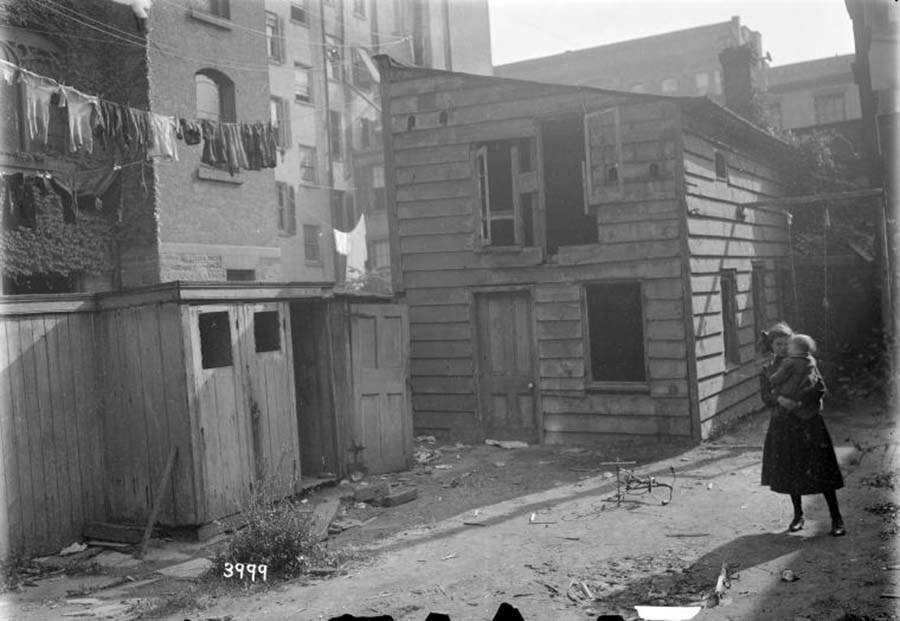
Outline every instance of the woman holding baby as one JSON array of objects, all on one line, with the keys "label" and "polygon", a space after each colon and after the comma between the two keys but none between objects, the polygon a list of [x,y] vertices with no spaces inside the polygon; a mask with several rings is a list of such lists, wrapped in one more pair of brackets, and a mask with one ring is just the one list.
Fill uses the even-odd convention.
[{"label": "woman holding baby", "polygon": [[808,336],[795,334],[783,321],[762,334],[764,347],[773,355],[770,362],[763,367],[760,376],[761,398],[772,414],[763,449],[762,483],[777,493],[789,494],[793,503],[794,515],[788,529],[792,533],[802,529],[805,523],[801,500],[802,495],[823,493],[827,503],[832,522],[831,535],[844,536],[846,532],[835,491],[843,486],[843,478],[835,456],[833,445],[821,414],[825,386],[815,360],[815,342]]}]

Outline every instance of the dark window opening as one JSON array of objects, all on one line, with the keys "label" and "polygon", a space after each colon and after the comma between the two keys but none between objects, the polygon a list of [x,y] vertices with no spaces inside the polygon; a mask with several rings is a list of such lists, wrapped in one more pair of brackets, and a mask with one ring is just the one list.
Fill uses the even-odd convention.
[{"label": "dark window opening", "polygon": [[442,125],[447,125],[448,121],[448,112],[445,110],[440,112],[439,117],[439,123]]},{"label": "dark window opening", "polygon": [[198,321],[200,337],[202,368],[206,369],[228,367],[232,365],[232,345],[229,321],[229,313],[225,311],[199,314]]},{"label": "dark window opening", "polygon": [[306,3],[305,0],[302,4],[292,3],[290,9],[290,17],[292,21],[307,24],[308,20]]},{"label": "dark window opening", "polygon": [[410,115],[407,120],[407,130],[411,130],[415,128],[416,124],[416,120],[414,115]]},{"label": "dark window opening", "polygon": [[737,298],[736,270],[730,269],[720,272],[720,284],[722,311],[724,348],[726,363],[741,364],[737,326]]},{"label": "dark window opening", "polygon": [[560,246],[589,244],[598,242],[597,224],[594,217],[585,214],[585,203],[583,174],[584,150],[584,125],[582,117],[544,122],[542,129],[544,184],[545,196],[547,252],[552,255],[557,253]]},{"label": "dark window opening", "polygon": [[614,183],[618,181],[618,165],[612,165],[607,168],[606,175],[606,179],[607,183]]},{"label": "dark window opening", "polygon": [[258,353],[276,351],[280,351],[279,311],[263,311],[254,313],[254,328],[255,350]]},{"label": "dark window opening", "polygon": [[715,170],[717,179],[728,180],[728,171],[727,162],[724,154],[719,152],[715,152]]},{"label": "dark window opening", "polygon": [[241,282],[256,281],[256,274],[254,269],[226,269],[226,281],[237,282]]},{"label": "dark window opening", "polygon": [[641,382],[646,380],[644,345],[641,283],[637,282],[618,283],[591,284],[586,286],[591,379],[596,382]]},{"label": "dark window opening", "polygon": [[651,163],[649,166],[649,177],[652,179],[659,179],[660,175],[659,163]]},{"label": "dark window opening", "polygon": [[230,19],[230,0],[207,0],[207,9],[209,13],[224,19]]},{"label": "dark window opening", "polygon": [[343,118],[341,112],[333,110],[329,110],[329,118],[328,130],[329,138],[329,146],[331,158],[338,161],[343,160]]}]

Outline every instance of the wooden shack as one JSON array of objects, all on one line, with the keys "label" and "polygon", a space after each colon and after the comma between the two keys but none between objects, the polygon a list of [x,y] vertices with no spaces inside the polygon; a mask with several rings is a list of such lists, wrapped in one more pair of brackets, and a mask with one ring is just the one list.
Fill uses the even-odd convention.
[{"label": "wooden shack", "polygon": [[780,168],[788,145],[706,98],[675,98],[505,79],[399,66],[380,56],[389,204],[394,244],[394,287],[405,296],[410,316],[412,396],[416,431],[447,434],[476,440],[491,437],[558,443],[616,439],[703,438],[718,424],[759,407],[755,342],[758,330],[779,315],[778,275],[787,257],[787,219],[780,209],[749,204],[784,194]]},{"label": "wooden shack", "polygon": [[252,490],[266,481],[270,493],[287,496],[321,476],[338,477],[357,467],[375,474],[405,468],[412,457],[412,429],[408,393],[408,335],[406,309],[387,300],[338,295],[322,284],[171,283],[136,290],[96,295],[9,296],[0,301],[0,439],[4,456],[0,493],[0,558],[13,553],[51,553],[79,538],[86,522],[145,523],[170,454],[175,450],[174,470],[160,500],[159,523],[175,527],[199,527],[243,511]]}]

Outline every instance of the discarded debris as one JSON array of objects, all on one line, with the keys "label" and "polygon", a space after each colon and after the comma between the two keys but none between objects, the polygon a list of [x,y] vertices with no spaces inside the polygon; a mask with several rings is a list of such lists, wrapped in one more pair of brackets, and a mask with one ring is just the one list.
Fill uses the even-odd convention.
[{"label": "discarded debris", "polygon": [[434,466],[434,469],[441,470],[448,470],[453,468],[453,466],[449,464],[438,464]]},{"label": "discarded debris", "polygon": [[385,482],[381,482],[376,484],[361,486],[354,491],[353,500],[359,503],[370,502],[387,495],[390,490],[389,484]]},{"label": "discarded debris", "polygon": [[666,537],[675,538],[696,538],[710,536],[710,533],[675,533],[673,534],[667,534]]},{"label": "discarded debris", "polygon": [[435,436],[429,435],[421,435],[416,437],[415,438],[416,442],[423,443],[433,443],[437,442]]},{"label": "discarded debris", "polygon": [[414,452],[414,458],[417,464],[424,465],[438,460],[442,457],[442,453],[436,449],[432,449],[420,446]]},{"label": "discarded debris", "polygon": [[686,621],[696,616],[703,607],[697,606],[674,607],[662,606],[634,606],[640,618],[646,621]]},{"label": "discarded debris", "polygon": [[444,561],[449,560],[455,558],[457,558],[457,554],[456,553],[452,553],[440,559],[440,560]]},{"label": "discarded debris", "polygon": [[787,569],[782,571],[781,576],[781,580],[787,582],[793,582],[799,580],[799,578],[791,569]]},{"label": "discarded debris", "polygon": [[327,538],[329,526],[335,518],[340,506],[340,501],[334,497],[326,500],[315,507],[309,526],[309,533],[313,541],[321,541]]},{"label": "discarded debris", "polygon": [[514,440],[501,441],[490,439],[486,439],[485,444],[499,447],[504,449],[508,449],[527,448],[528,444],[526,442]]},{"label": "discarded debris", "polygon": [[414,487],[400,487],[395,489],[393,487],[388,494],[378,500],[377,504],[387,507],[400,505],[413,500],[418,497],[418,490]]},{"label": "discarded debris", "polygon": [[473,526],[477,526],[484,527],[487,525],[486,524],[479,522],[464,521],[462,525]]},{"label": "discarded debris", "polygon": [[64,548],[59,552],[59,556],[66,556],[79,553],[87,549],[88,546],[82,543],[76,542]]}]

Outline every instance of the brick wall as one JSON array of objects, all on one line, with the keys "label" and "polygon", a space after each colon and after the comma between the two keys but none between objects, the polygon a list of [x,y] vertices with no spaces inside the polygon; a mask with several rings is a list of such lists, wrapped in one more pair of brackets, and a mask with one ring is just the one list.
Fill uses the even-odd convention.
[{"label": "brick wall", "polygon": [[[211,22],[193,16],[192,9],[170,3],[154,3],[149,22],[151,37],[159,44],[148,49],[151,109],[159,113],[196,118],[195,73],[205,69],[218,70],[234,83],[235,115],[240,122],[269,121],[269,96],[265,30],[265,8],[260,0],[230,2],[231,19]],[[216,180],[198,178],[198,169],[206,169],[200,161],[203,145],[187,146],[179,141],[180,162],[156,162],[155,170],[160,242],[211,244],[235,246],[277,247],[276,197],[273,170],[242,171],[232,177],[225,173]],[[161,277],[164,281],[177,274],[179,278],[195,280],[224,279],[222,261],[227,254],[227,247],[218,258],[219,268],[198,257],[195,268],[178,256],[162,256]]]}]

